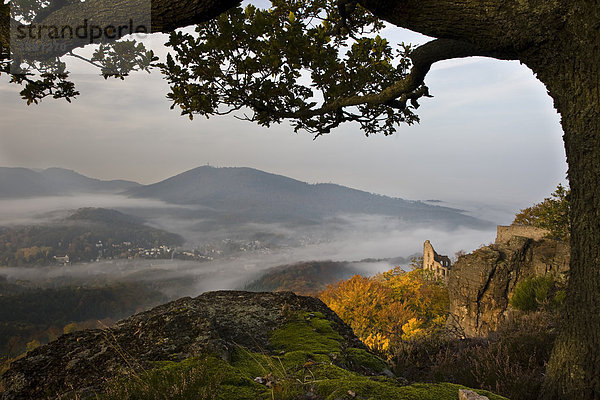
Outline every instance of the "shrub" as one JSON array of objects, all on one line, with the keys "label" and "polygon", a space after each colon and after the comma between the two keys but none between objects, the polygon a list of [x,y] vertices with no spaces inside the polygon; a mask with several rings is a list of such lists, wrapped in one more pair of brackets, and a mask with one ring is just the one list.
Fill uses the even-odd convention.
[{"label": "shrub", "polygon": [[499,330],[486,338],[460,339],[443,334],[426,337],[414,341],[402,342],[396,347],[393,359],[395,373],[411,381],[441,382],[446,381],[493,391],[514,400],[526,400],[537,398],[543,380],[543,376],[554,342],[556,333],[554,329],[555,315],[548,312],[535,312],[518,317],[505,323]]},{"label": "shrub", "polygon": [[521,311],[528,312],[535,311],[541,309],[556,309],[564,302],[565,292],[560,290],[560,286],[553,276],[540,276],[536,277],[527,278],[519,283],[516,287],[513,295],[510,301],[510,305],[514,308]]}]

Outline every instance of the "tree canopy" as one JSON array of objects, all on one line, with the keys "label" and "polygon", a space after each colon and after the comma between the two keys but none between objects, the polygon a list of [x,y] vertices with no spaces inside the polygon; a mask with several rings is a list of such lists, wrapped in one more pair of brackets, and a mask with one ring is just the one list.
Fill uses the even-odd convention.
[{"label": "tree canopy", "polygon": [[366,134],[381,132],[390,135],[401,121],[410,124],[418,120],[413,110],[418,107],[417,98],[427,94],[427,88],[418,83],[414,85],[415,92],[404,94],[398,98],[379,99],[374,95],[407,78],[410,71],[410,45],[394,50],[388,41],[379,35],[384,23],[362,8],[346,14],[330,0],[290,2],[275,0],[269,10],[261,10],[252,5],[234,8],[215,19],[197,26],[195,34],[178,32],[172,33],[167,44],[174,49],[174,57],[169,56],[162,70],[171,85],[173,106],[179,106],[186,115],[200,114],[206,116],[248,110],[250,115],[242,114],[245,118],[266,126],[290,118],[296,131],[302,129],[320,135],[348,121],[358,122]]},{"label": "tree canopy", "polygon": [[[346,122],[357,122],[366,135],[377,133],[392,134],[401,123],[412,124],[420,120],[414,111],[419,107],[418,99],[430,96],[423,79],[433,63],[448,58],[478,54],[472,47],[450,40],[435,40],[416,48],[405,44],[393,49],[388,40],[380,35],[385,23],[356,2],[273,0],[271,8],[264,10],[251,5],[231,8],[217,17],[198,23],[194,34],[173,30],[167,45],[173,49],[164,62],[158,63],[152,51],[130,39],[112,41],[102,37],[97,39],[99,46],[87,62],[95,66],[105,76],[122,78],[131,72],[159,67],[171,86],[172,107],[178,107],[191,118],[196,114],[207,116],[236,112],[236,116],[266,126],[289,119],[296,131],[305,130],[317,136],[326,133]],[[68,65],[59,57],[65,55],[84,59],[72,50],[87,43],[75,40],[56,43],[57,39],[44,36],[37,45],[66,48],[66,52],[24,52],[20,58],[5,58],[2,70],[12,73],[11,82],[24,85],[21,95],[30,105],[47,97],[63,98],[69,101],[80,94],[69,79]],[[53,18],[75,24],[70,15],[60,15],[66,9],[50,5],[43,7],[34,1],[14,0],[11,10],[31,25]],[[164,27],[157,23],[153,7],[152,31],[165,31]],[[87,0],[85,4],[95,5],[93,0]]]}]

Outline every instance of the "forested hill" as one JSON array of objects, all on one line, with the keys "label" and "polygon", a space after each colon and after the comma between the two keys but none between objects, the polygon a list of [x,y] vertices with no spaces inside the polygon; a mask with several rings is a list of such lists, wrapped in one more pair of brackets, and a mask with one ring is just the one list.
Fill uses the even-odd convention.
[{"label": "forested hill", "polygon": [[64,195],[78,193],[118,192],[138,186],[140,185],[134,182],[122,180],[117,180],[105,181],[87,177],[71,170],[59,168],[50,168],[40,171],[23,168],[14,168],[0,167],[0,198],[14,198],[46,196]]},{"label": "forested hill", "polygon": [[348,262],[322,261],[311,261],[309,262],[301,262],[291,265],[284,265],[272,268],[268,270],[261,276],[244,287],[244,290],[261,292],[264,291],[292,291],[297,294],[316,296],[326,288],[327,284],[331,284],[343,279],[347,279],[356,274],[364,273],[357,266],[358,263]]},{"label": "forested hill", "polygon": [[23,266],[46,265],[57,262],[55,257],[70,256],[70,262],[87,261],[103,258],[123,258],[134,257],[140,252],[161,246],[183,245],[183,238],[178,235],[144,225],[142,221],[134,217],[112,210],[97,208],[82,208],[62,220],[43,224],[0,228],[0,266]]},{"label": "forested hill", "polygon": [[487,222],[464,215],[460,210],[449,208],[429,205],[419,201],[412,201],[374,194],[334,184],[310,184],[286,177],[249,168],[216,168],[208,166],[202,166],[151,185],[137,187],[124,192],[131,197],[159,199],[170,203],[198,205],[211,212],[241,216],[246,220],[254,220],[263,222],[296,221],[317,221],[323,218],[347,214],[387,215],[397,217],[409,222],[427,223],[432,222],[440,225],[482,227],[489,225]]},{"label": "forested hill", "polygon": [[348,279],[355,275],[368,275],[373,274],[366,266],[387,263],[391,269],[393,265],[407,265],[411,259],[400,257],[391,259],[379,260],[369,259],[358,261],[309,261],[277,266],[264,271],[261,276],[244,286],[244,290],[261,292],[266,291],[291,291],[300,295],[317,296],[321,292],[326,289],[327,285],[333,284],[339,281]]}]

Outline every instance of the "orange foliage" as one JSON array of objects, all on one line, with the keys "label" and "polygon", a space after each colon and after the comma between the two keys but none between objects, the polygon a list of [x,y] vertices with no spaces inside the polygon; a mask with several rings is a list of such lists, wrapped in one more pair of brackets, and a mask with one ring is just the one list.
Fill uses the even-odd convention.
[{"label": "orange foliage", "polygon": [[382,352],[388,352],[395,342],[414,339],[427,334],[444,325],[449,305],[447,291],[444,285],[439,282],[426,279],[419,268],[405,273],[401,268],[397,267],[393,269],[370,278],[355,275],[350,279],[329,286],[318,296],[351,327],[359,338],[372,349]]}]

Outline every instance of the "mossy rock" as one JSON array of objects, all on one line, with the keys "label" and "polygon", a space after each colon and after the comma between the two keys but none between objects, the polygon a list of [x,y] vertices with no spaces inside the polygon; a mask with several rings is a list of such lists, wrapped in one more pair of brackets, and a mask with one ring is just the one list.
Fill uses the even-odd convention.
[{"label": "mossy rock", "polygon": [[338,331],[334,330],[331,322],[321,312],[301,312],[295,317],[291,317],[284,327],[278,329],[271,335],[270,342],[276,350],[286,351],[309,351],[314,353],[327,354],[332,352],[341,353],[341,341],[343,340]]},{"label": "mossy rock", "polygon": [[[150,400],[157,399],[201,400],[320,399],[421,399],[456,400],[460,386],[447,384],[403,386],[403,382],[391,376],[384,361],[371,353],[344,322],[320,300],[291,293],[261,293],[223,291],[204,294],[194,299],[184,298],[136,315],[118,323],[112,329],[75,332],[34,350],[15,362],[2,377],[4,387],[3,400],[58,399]],[[502,398],[490,395],[491,400]]]},{"label": "mossy rock", "polygon": [[[254,353],[264,352],[271,355],[276,351],[271,341],[273,330],[281,328],[304,311],[318,313],[331,323],[329,338],[338,338],[345,348],[363,346],[347,325],[319,299],[288,293],[257,293],[237,291],[219,291],[205,293],[195,298],[183,298],[138,314],[119,322],[109,329],[73,332],[30,352],[24,357],[12,363],[10,369],[0,377],[5,391],[2,395],[3,400],[56,399],[63,398],[67,392],[83,399],[101,391],[108,380],[130,374],[141,374],[152,367],[154,361],[172,361],[177,362],[207,354],[214,354],[228,360],[240,346]],[[309,350],[311,343],[300,340]],[[323,345],[339,343],[323,341]]]},{"label": "mossy rock", "polygon": [[[344,341],[323,314],[318,312],[300,312],[283,326],[273,331],[270,340],[272,347],[270,352],[254,352],[242,346],[238,346],[228,363],[214,355],[192,358],[179,363],[161,363],[141,378],[120,379],[109,384],[107,393],[102,396],[102,400],[164,399],[216,399],[220,400],[253,399],[308,399],[337,400],[341,399],[422,400],[455,400],[462,386],[451,384],[426,384],[404,385],[396,378],[374,374],[386,372],[387,366],[383,360],[361,348],[343,348]],[[503,398],[484,391],[477,391],[493,400],[499,400]],[[181,387],[186,389],[165,396],[167,391],[174,387]]]}]

